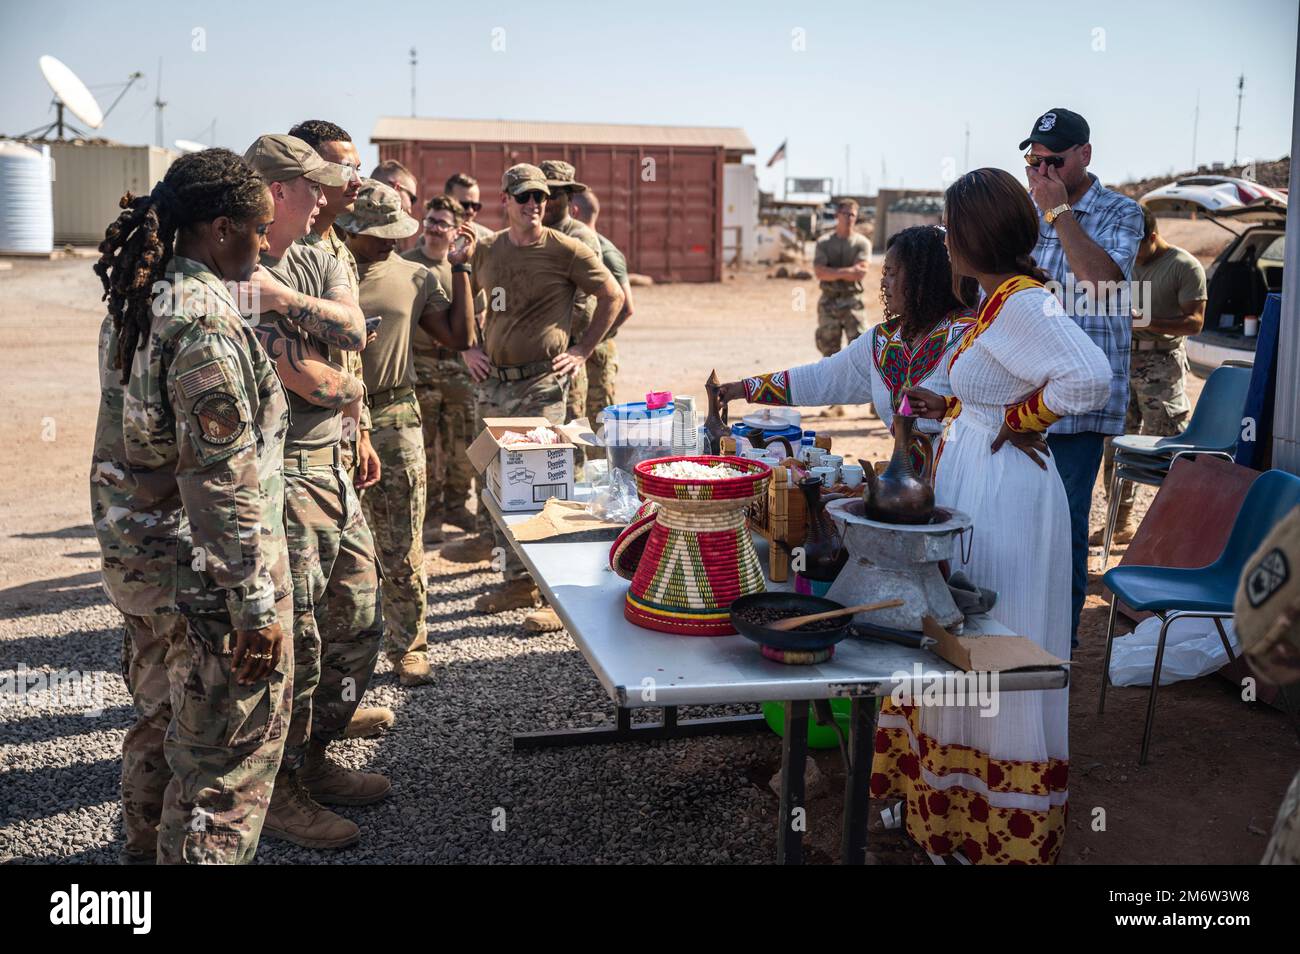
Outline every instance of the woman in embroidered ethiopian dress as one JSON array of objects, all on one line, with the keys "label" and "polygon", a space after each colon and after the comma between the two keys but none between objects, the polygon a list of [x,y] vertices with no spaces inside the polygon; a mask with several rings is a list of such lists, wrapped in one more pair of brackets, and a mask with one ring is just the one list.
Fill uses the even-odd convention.
[{"label": "woman in embroidered ethiopian dress", "polygon": [[[976,278],[986,296],[973,326],[954,351],[949,374],[952,398],[927,389],[909,390],[908,399],[917,415],[951,420],[937,455],[936,503],[970,514],[975,524],[970,559],[964,568],[974,582],[999,593],[992,617],[1060,658],[1069,659],[1071,618],[1070,522],[1066,495],[1042,434],[1058,416],[1086,412],[1106,403],[1110,373],[1107,359],[1044,287],[1031,255],[1038,233],[1038,221],[1024,187],[1005,171],[979,168],[958,180],[945,193],[947,240],[954,273]],[[987,717],[976,707],[886,706],[878,722],[871,794],[905,798],[908,834],[929,852],[942,856],[959,850],[975,863],[1053,863],[1060,849],[1066,821],[1068,760],[1068,690],[999,693],[997,714]]]},{"label": "woman in embroidered ethiopian dress", "polygon": [[[948,395],[947,366],[953,348],[974,319],[971,313],[956,296],[942,230],[935,226],[917,226],[897,232],[888,243],[881,286],[882,300],[887,319],[838,353],[814,363],[721,385],[722,400],[746,399],[752,403],[803,406],[872,403],[886,428],[891,428],[893,416],[906,388],[922,385],[941,395]],[[911,453],[918,473],[929,474],[933,459],[932,439],[942,430],[938,421],[920,419]],[[973,282],[966,292],[973,298]]]}]

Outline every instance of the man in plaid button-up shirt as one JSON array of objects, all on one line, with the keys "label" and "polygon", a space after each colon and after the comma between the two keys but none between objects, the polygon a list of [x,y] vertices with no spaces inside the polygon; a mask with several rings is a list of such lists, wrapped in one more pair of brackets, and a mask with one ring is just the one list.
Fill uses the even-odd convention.
[{"label": "man in plaid button-up shirt", "polygon": [[1133,200],[1106,189],[1086,170],[1091,160],[1090,130],[1082,115],[1057,107],[1039,116],[1021,149],[1030,148],[1026,158],[1029,190],[1040,215],[1040,234],[1033,258],[1047,272],[1066,311],[1108,356],[1112,372],[1110,395],[1105,407],[1090,413],[1062,418],[1050,430],[1048,441],[1070,502],[1073,568],[1072,632],[1076,634],[1087,585],[1088,527],[1092,495],[1107,435],[1122,434],[1128,398],[1131,331],[1130,297],[1127,285],[1144,229],[1140,207]]}]

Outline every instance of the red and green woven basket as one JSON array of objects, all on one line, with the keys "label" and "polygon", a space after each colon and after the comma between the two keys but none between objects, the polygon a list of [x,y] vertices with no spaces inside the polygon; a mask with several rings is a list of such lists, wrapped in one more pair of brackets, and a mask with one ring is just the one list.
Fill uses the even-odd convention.
[{"label": "red and green woven basket", "polygon": [[[632,581],[625,602],[625,618],[638,625],[665,632],[699,636],[728,635],[735,632],[730,623],[730,605],[737,597],[766,590],[763,573],[746,524],[745,507],[765,491],[771,472],[766,464],[735,457],[700,456],[655,459],[637,464],[634,471],[642,498],[658,505],[651,524],[648,511],[617,540],[610,561],[623,576],[632,571]],[[723,464],[745,472],[744,476],[713,481],[659,477],[651,472],[656,465],[676,461]],[[633,569],[626,558],[638,548],[642,549]]]}]

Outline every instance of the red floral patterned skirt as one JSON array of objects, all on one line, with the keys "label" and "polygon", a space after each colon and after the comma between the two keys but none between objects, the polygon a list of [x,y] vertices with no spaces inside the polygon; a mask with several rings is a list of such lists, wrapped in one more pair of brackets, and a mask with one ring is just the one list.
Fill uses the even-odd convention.
[{"label": "red floral patterned skirt", "polygon": [[931,854],[947,855],[960,851],[975,864],[1055,864],[1063,840],[1067,815],[1068,761],[1058,760],[1043,762],[995,759],[970,746],[939,743],[920,731],[917,707],[899,706],[887,698],[883,703],[876,735],[871,790],[872,798],[902,797],[906,803],[906,826],[909,836]]}]

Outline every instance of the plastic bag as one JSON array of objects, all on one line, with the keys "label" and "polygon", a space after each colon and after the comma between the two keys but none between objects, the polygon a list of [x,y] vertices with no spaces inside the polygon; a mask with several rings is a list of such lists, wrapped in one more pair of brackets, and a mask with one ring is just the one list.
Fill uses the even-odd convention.
[{"label": "plastic bag", "polygon": [[[1229,661],[1213,620],[1193,618],[1175,620],[1167,631],[1161,670],[1160,686],[1197,678],[1218,670]],[[1160,618],[1151,617],[1139,623],[1131,635],[1118,637],[1114,640],[1110,665],[1111,684],[1118,686],[1150,685],[1161,624]],[[1235,656],[1241,653],[1231,620],[1222,622]]]},{"label": "plastic bag", "polygon": [[619,468],[608,468],[608,461],[595,460],[586,462],[585,469],[592,486],[592,494],[586,509],[599,519],[626,524],[632,520],[641,504],[635,480],[630,474]]}]

